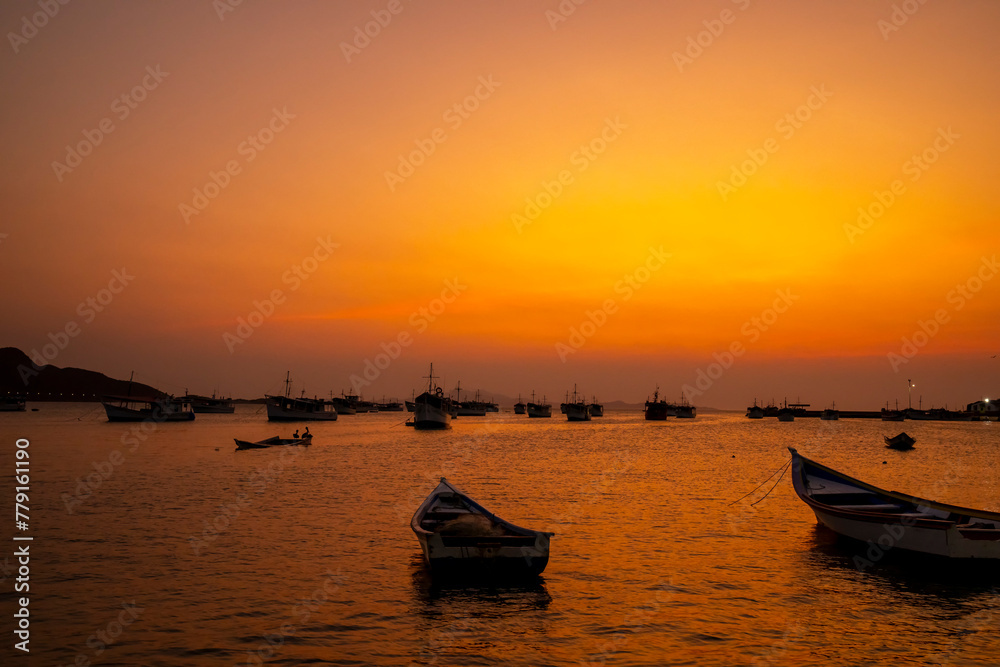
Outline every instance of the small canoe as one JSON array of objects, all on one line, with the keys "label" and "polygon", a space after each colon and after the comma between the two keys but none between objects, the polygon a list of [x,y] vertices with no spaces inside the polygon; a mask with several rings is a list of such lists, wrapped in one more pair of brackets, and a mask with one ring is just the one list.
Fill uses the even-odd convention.
[{"label": "small canoe", "polygon": [[883,436],[888,448],[904,451],[912,449],[916,440],[904,432],[901,433],[891,438],[887,436]]},{"label": "small canoe", "polygon": [[284,439],[277,436],[254,442],[237,439],[234,438],[237,450],[254,449],[266,448],[276,446],[307,446],[311,444],[312,436],[301,438],[290,438]]},{"label": "small canoe", "polygon": [[441,478],[438,485],[417,509],[411,520],[411,527],[421,546],[427,564],[433,574],[450,575],[536,576],[543,572],[548,562],[551,533],[522,528],[500,518]]},{"label": "small canoe", "polygon": [[1000,513],[954,506],[875,487],[803,457],[793,448],[789,448],[792,455],[792,482],[797,495],[812,509],[818,521],[840,535],[869,545],[869,552],[881,553],[898,550],[958,559],[1000,559]]}]

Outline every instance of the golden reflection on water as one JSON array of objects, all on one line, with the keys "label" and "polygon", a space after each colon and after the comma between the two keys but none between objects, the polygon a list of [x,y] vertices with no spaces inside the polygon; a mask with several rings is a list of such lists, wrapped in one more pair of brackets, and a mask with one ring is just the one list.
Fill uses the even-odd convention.
[{"label": "golden reflection on water", "polygon": [[[398,427],[399,414],[359,415],[312,427],[315,445],[307,449],[234,452],[231,438],[260,439],[289,429],[269,424],[249,405],[232,415],[200,415],[194,423],[160,425],[130,451],[129,426],[107,423],[88,406],[43,404],[39,413],[0,415],[3,463],[9,470],[15,437],[32,439],[32,511],[37,531],[32,550],[32,654],[47,664],[72,664],[79,654],[96,664],[254,664],[258,662],[449,665],[876,664],[942,661],[966,665],[996,664],[1000,583],[987,573],[956,573],[936,564],[885,561],[859,571],[856,548],[836,541],[793,494],[787,474],[765,500],[751,507],[773,484],[730,506],[788,460],[787,447],[874,484],[961,505],[996,509],[1000,435],[995,424],[918,422],[905,425],[918,447],[910,453],[890,452],[880,442],[891,427],[875,421],[748,421],[740,415],[700,415],[696,420],[644,423],[639,413],[614,413],[580,425],[504,414],[455,420],[452,430],[433,434]],[[467,586],[432,580],[422,566],[419,547],[408,526],[411,513],[441,475],[514,524],[555,531],[547,572],[533,583]],[[92,638],[132,599],[145,611],[98,655]],[[117,450],[124,460],[84,498],[74,491]],[[67,513],[66,497],[79,499]]]}]

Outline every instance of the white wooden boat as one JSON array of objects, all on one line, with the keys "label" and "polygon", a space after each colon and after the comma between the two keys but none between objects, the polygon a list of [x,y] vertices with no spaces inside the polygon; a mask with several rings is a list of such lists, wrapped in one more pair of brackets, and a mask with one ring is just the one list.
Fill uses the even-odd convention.
[{"label": "white wooden boat", "polygon": [[522,528],[498,517],[450,484],[444,477],[438,485],[417,509],[411,520],[411,527],[421,546],[426,562],[433,573],[444,575],[476,574],[501,576],[540,575],[548,563],[551,533]]},{"label": "white wooden boat", "polygon": [[546,402],[544,395],[540,403],[535,403],[535,392],[532,390],[532,401],[527,403],[527,414],[529,418],[551,418],[552,412],[551,413],[552,406]]},{"label": "white wooden boat", "polygon": [[235,405],[231,398],[216,397],[214,391],[212,397],[185,394],[185,398],[191,401],[193,411],[197,414],[234,414],[235,410]]},{"label": "white wooden boat", "polygon": [[792,481],[796,493],[813,511],[818,521],[840,535],[862,542],[877,545],[881,552],[896,549],[951,558],[972,559],[1000,559],[1000,513],[959,507],[877,488],[799,455],[796,449],[789,447],[792,457]]}]

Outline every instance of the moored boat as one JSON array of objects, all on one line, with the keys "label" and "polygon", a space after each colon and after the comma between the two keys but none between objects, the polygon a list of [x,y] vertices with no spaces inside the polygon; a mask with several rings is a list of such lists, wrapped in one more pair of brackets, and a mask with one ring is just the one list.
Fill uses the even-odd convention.
[{"label": "moored boat", "polygon": [[675,406],[674,405],[676,417],[681,418],[696,418],[696,407],[690,404],[685,397],[683,391],[681,394],[681,403]]},{"label": "moored boat", "polygon": [[438,485],[417,509],[411,520],[411,528],[419,541],[426,563],[433,573],[441,575],[473,574],[499,576],[511,575],[536,576],[543,572],[548,562],[551,533],[522,528],[500,518],[457,489],[442,477]]},{"label": "moored boat", "polygon": [[904,431],[893,437],[884,436],[885,443],[888,448],[904,451],[912,449],[916,441]]},{"label": "moored boat", "polygon": [[765,416],[765,412],[763,407],[758,405],[755,397],[753,406],[748,407],[746,414],[747,418],[754,419],[761,419]]},{"label": "moored boat", "polygon": [[668,405],[665,399],[659,399],[657,386],[654,392],[653,401],[646,400],[644,410],[645,420],[666,420],[668,411]]},{"label": "moored boat", "polygon": [[514,408],[514,414],[526,414],[526,405],[521,399],[520,394],[519,394],[517,403],[515,403]]},{"label": "moored boat", "polygon": [[11,412],[26,411],[26,399],[19,395],[8,395],[0,398],[0,412]]},{"label": "moored boat", "polygon": [[792,456],[792,482],[797,495],[812,509],[818,521],[840,535],[857,541],[879,545],[880,553],[889,549],[907,551],[959,559],[1000,559],[1000,513],[959,507],[875,487],[803,457],[793,448],[788,448]]},{"label": "moored boat", "polygon": [[102,402],[109,422],[140,422],[144,421],[169,422],[190,421],[195,419],[195,414],[192,410],[190,402],[183,398],[168,397],[164,398],[121,396],[104,396]]},{"label": "moored boat", "polygon": [[594,417],[600,417],[604,415],[604,406],[596,401],[596,396],[593,396],[593,402],[589,406],[590,414]]},{"label": "moored boat", "polygon": [[831,408],[824,409],[820,416],[821,420],[839,420],[839,410],[836,409],[834,401]]},{"label": "moored boat", "polygon": [[311,399],[303,397],[296,398],[290,397],[290,372],[287,372],[285,382],[286,388],[283,396],[269,395],[265,394],[267,415],[269,421],[334,421],[339,417],[333,402],[315,398]]},{"label": "moored boat", "polygon": [[547,403],[545,396],[544,395],[541,403],[535,403],[535,392],[532,390],[532,401],[527,404],[527,414],[529,418],[551,418],[552,414],[552,405]]},{"label": "moored boat", "polygon": [[574,385],[572,400],[566,403],[564,412],[567,416],[568,421],[574,422],[585,421],[591,421],[591,413],[588,405],[583,399],[578,397],[576,385]]},{"label": "moored boat", "polygon": [[233,414],[235,411],[235,405],[231,398],[216,397],[215,391],[211,397],[185,394],[185,398],[189,399],[192,407],[192,411],[198,414]]},{"label": "moored boat", "polygon": [[441,388],[435,385],[433,373],[433,364],[430,364],[429,382],[427,390],[415,398],[413,424],[416,429],[425,430],[444,429],[449,428],[453,410],[452,401],[446,396]]}]

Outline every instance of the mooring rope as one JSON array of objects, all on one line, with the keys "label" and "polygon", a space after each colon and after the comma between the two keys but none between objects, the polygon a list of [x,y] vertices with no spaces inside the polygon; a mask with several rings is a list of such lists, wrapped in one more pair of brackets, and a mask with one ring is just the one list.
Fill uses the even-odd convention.
[{"label": "mooring rope", "polygon": [[[783,477],[783,472],[791,462],[791,458],[785,462],[766,479],[751,491],[728,504],[727,507],[730,506],[751,495],[763,486],[778,473],[781,472]],[[779,477],[780,482],[781,477]]]}]

